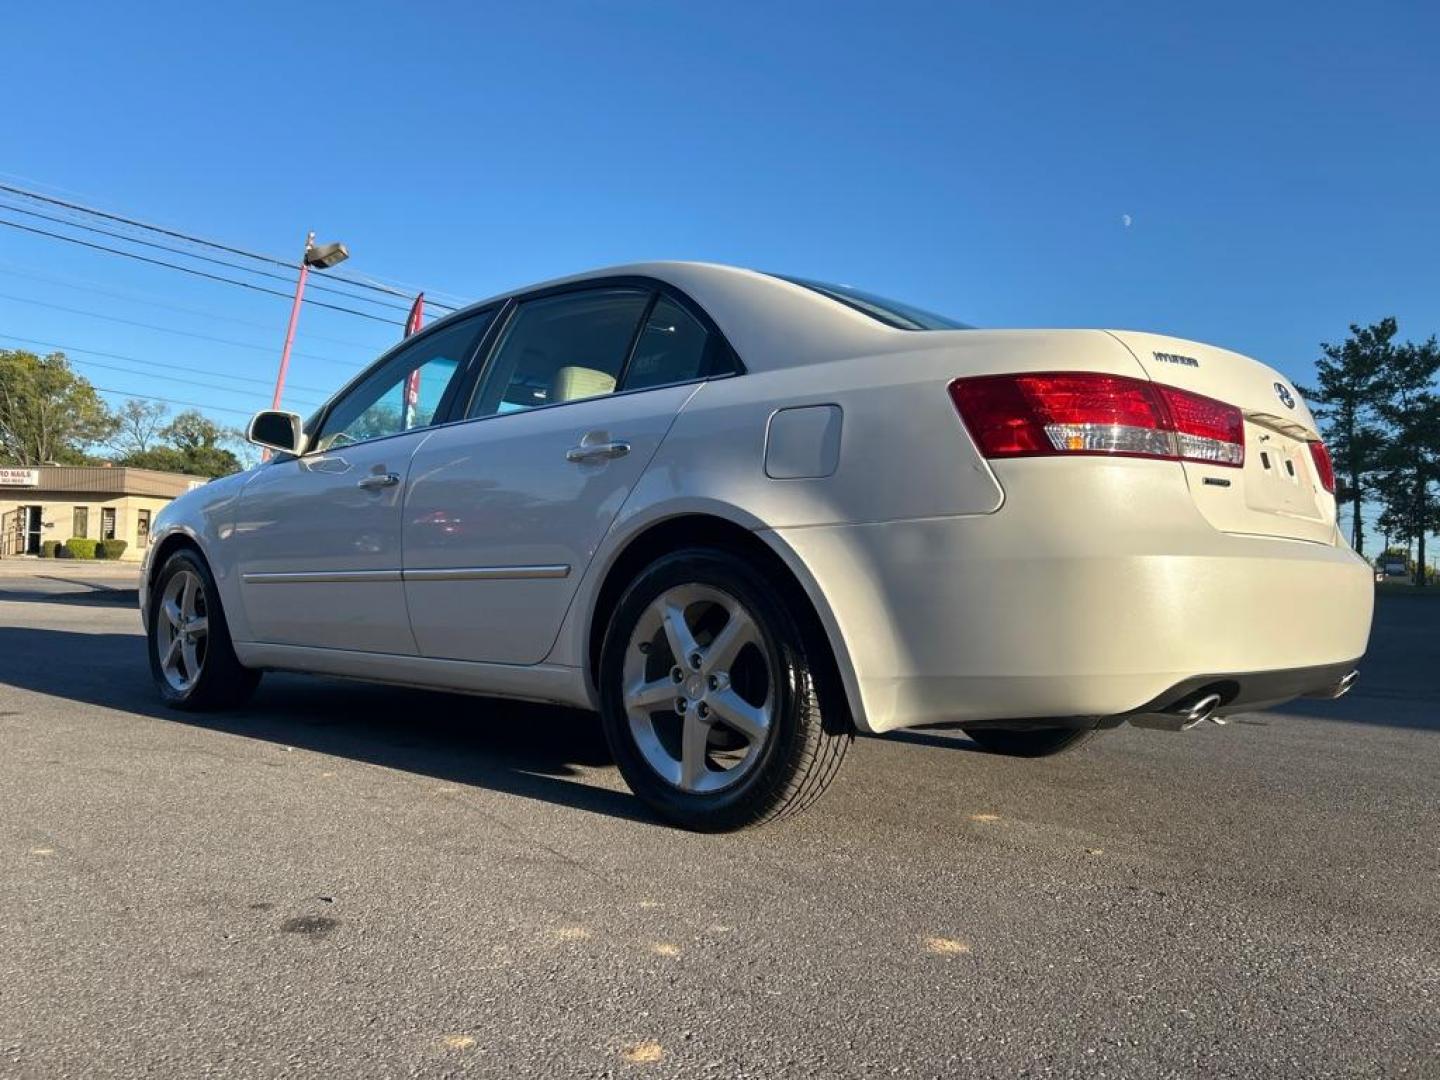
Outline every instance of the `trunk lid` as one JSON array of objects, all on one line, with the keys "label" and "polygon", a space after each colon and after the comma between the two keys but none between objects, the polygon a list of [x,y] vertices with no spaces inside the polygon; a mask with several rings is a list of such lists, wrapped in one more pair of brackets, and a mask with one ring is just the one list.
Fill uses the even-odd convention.
[{"label": "trunk lid", "polygon": [[1240,469],[1186,460],[1182,466],[1199,512],[1216,528],[1231,533],[1281,537],[1330,544],[1337,543],[1335,498],[1321,484],[1308,444],[1320,438],[1314,417],[1291,382],[1272,368],[1235,352],[1172,337],[1131,331],[1110,332],[1126,346],[1151,380],[1201,394],[1240,408],[1245,417],[1245,461]]}]

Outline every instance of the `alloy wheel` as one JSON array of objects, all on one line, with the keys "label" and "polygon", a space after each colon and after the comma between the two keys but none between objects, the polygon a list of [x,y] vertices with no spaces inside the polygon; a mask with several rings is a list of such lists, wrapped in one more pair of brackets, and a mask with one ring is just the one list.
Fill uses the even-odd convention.
[{"label": "alloy wheel", "polygon": [[736,597],[709,585],[690,584],[669,588],[650,603],[637,622],[628,642],[623,668],[623,701],[634,742],[649,767],[669,784],[687,793],[712,793],[732,786],[754,770],[773,732],[777,694],[771,662],[757,620]]},{"label": "alloy wheel", "polygon": [[181,569],[168,580],[160,597],[154,632],[156,653],[159,658],[161,672],[172,689],[179,693],[188,693],[195,685],[203,669],[207,651],[209,631],[205,587],[198,574],[188,569]]}]

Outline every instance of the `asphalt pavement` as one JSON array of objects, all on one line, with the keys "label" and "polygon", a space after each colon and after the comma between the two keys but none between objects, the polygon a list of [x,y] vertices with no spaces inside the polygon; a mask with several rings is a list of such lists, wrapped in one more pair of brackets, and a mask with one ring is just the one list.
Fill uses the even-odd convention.
[{"label": "asphalt pavement", "polygon": [[835,787],[807,815],[779,827],[715,838],[659,826],[623,787],[590,714],[303,677],[269,676],[244,712],[200,718],[161,709],[150,683],[132,590],[78,576],[7,578],[0,564],[0,1077],[704,1076],[1213,1077],[1440,1076],[1440,600],[1385,595],[1359,688],[1341,702],[1306,702],[1177,735],[1122,727],[1054,760],[1022,761],[987,755],[956,730],[934,729],[858,740]]}]

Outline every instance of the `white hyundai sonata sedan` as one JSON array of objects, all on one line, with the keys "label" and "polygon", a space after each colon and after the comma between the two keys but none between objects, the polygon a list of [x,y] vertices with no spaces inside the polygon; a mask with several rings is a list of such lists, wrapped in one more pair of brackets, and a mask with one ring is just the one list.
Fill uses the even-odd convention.
[{"label": "white hyundai sonata sedan", "polygon": [[1332,467],[1306,404],[1277,371],[1229,351],[1151,334],[1092,330],[980,330],[857,290],[715,265],[656,262],[579,275],[479,303],[402,342],[309,418],[264,411],[251,422],[250,439],[276,453],[267,463],[184,495],[159,515],[144,569],[141,602],[155,681],[168,704],[194,710],[242,704],[266,669],[307,672],[597,708],[625,780],[662,817],[687,827],[722,831],[802,810],[833,780],[854,734],[951,721],[996,753],[1049,755],[1121,722],[1177,729],[1304,695],[1335,696],[1349,687],[1370,633],[1373,575],[1337,530]]}]

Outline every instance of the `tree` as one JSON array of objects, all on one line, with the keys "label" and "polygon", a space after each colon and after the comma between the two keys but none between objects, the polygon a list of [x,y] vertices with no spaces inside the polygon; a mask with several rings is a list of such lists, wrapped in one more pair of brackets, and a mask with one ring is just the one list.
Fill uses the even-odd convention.
[{"label": "tree", "polygon": [[78,463],[86,461],[85,446],[105,439],[113,432],[115,422],[91,384],[72,371],[64,353],[53,353],[43,357],[23,350],[0,350],[0,461],[29,467],[47,462]]},{"label": "tree", "polygon": [[1432,488],[1440,478],[1440,395],[1434,382],[1440,370],[1440,343],[1433,337],[1421,344],[1407,343],[1395,350],[1387,381],[1387,393],[1377,408],[1378,416],[1391,427],[1390,437],[1380,458],[1384,481],[1379,494],[1384,505],[1380,521],[1383,529],[1417,543],[1416,584],[1423,586],[1427,579],[1425,547],[1426,534],[1440,532],[1440,499]]},{"label": "tree", "polygon": [[1352,506],[1351,544],[1362,555],[1364,539],[1361,507],[1385,449],[1384,433],[1374,422],[1385,393],[1386,378],[1395,361],[1397,346],[1391,342],[1398,329],[1394,317],[1387,317],[1366,328],[1352,323],[1349,336],[1341,345],[1320,344],[1324,357],[1316,363],[1318,386],[1301,391],[1316,407],[1315,412],[1324,422],[1324,434],[1337,474],[1336,504]]},{"label": "tree", "polygon": [[116,423],[116,431],[110,444],[122,458],[132,454],[144,454],[154,446],[166,425],[169,410],[163,403],[130,399],[112,414]]},{"label": "tree", "polygon": [[233,441],[238,437],[237,433],[214,422],[195,410],[185,410],[157,432],[164,444],[128,454],[119,463],[133,467],[185,473],[198,476],[217,477],[240,471],[241,463],[235,454],[222,444]]},{"label": "tree", "polygon": [[227,475],[240,470],[240,462],[234,453],[221,444],[239,439],[238,433],[215,423],[194,409],[180,412],[164,430],[164,438],[184,456],[188,466],[187,471],[212,477]]}]

